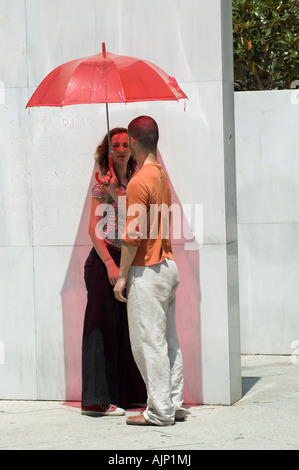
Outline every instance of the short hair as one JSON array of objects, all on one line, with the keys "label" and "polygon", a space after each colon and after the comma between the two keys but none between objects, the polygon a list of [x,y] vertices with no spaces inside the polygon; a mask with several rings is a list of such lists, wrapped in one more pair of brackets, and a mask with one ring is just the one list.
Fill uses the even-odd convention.
[{"label": "short hair", "polygon": [[128,127],[128,134],[134,138],[142,147],[151,151],[156,151],[159,137],[159,131],[158,126],[155,120],[148,116],[140,116],[131,121]]}]

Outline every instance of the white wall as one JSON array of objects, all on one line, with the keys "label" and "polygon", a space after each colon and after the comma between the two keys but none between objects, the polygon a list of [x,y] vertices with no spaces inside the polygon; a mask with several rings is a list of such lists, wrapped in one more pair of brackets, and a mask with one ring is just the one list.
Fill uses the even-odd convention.
[{"label": "white wall", "polygon": [[[230,319],[234,329],[227,329],[227,313],[222,305],[238,306],[238,282],[235,278],[237,258],[236,248],[234,196],[233,160],[231,146],[232,111],[223,125],[224,102],[232,103],[231,64],[221,46],[222,35],[228,35],[226,42],[230,45],[228,8],[224,16],[217,0],[154,0],[150,2],[137,0],[88,0],[84,2],[72,0],[0,0],[0,302],[0,398],[79,399],[81,382],[80,373],[80,344],[85,301],[82,266],[91,245],[86,231],[89,212],[89,194],[94,172],[93,155],[96,145],[106,131],[104,106],[96,105],[56,109],[44,108],[24,110],[28,99],[46,74],[65,61],[100,52],[102,40],[110,52],[149,59],[175,77],[189,97],[184,112],[184,103],[157,103],[110,106],[111,125],[125,125],[135,116],[145,112],[156,118],[161,128],[160,153],[172,181],[175,201],[181,203],[202,203],[204,208],[204,242],[201,250],[184,250],[182,244],[176,243],[174,248],[182,275],[178,301],[178,325],[186,366],[185,396],[188,401],[203,401],[204,387],[219,388],[223,402],[223,388],[214,386],[220,369],[224,371],[223,385],[233,362],[222,362],[221,354],[227,360],[227,345],[235,350],[233,356],[238,356],[238,317],[236,311]],[[289,354],[299,341],[298,320],[298,200],[298,105],[293,91],[235,93],[241,342],[243,353]],[[223,165],[224,141],[229,165]],[[230,197],[225,197],[225,187],[231,190]],[[237,339],[230,342],[228,332]]]},{"label": "white wall", "polygon": [[185,362],[185,400],[189,403],[231,403],[240,397],[240,365],[235,186],[232,33],[231,0],[99,0],[0,0],[0,79],[2,83],[0,110],[0,185],[1,195],[0,230],[1,287],[0,340],[4,348],[5,360],[0,363],[0,398],[63,399],[79,400],[81,388],[81,335],[86,296],[83,279],[83,264],[90,247],[87,231],[91,187],[94,183],[94,150],[106,132],[105,105],[25,109],[26,103],[38,85],[51,70],[67,61],[101,52],[101,45],[104,41],[108,52],[150,60],[175,77],[189,98],[184,112],[184,103],[143,103],[110,106],[110,127],[128,124],[131,119],[141,114],[149,114],[158,121],[161,136],[159,146],[161,157],[172,181],[174,200],[182,204],[204,204],[204,238],[202,249],[184,250],[183,242],[176,242],[174,248],[181,275],[181,282],[178,293],[177,323]]},{"label": "white wall", "polygon": [[276,354],[291,354],[299,343],[299,291],[298,287],[299,271],[299,103],[297,91],[287,90],[283,91],[243,92],[235,94],[238,215],[238,227],[239,249],[241,341],[243,353]]}]

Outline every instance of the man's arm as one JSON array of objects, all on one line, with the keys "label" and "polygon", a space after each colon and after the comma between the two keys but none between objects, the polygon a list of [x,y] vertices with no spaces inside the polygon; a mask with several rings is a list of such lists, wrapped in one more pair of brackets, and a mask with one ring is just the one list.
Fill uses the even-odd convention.
[{"label": "man's arm", "polygon": [[127,302],[127,299],[123,295],[124,290],[126,286],[126,281],[128,272],[135,257],[139,246],[134,246],[123,242],[121,252],[121,258],[119,270],[119,275],[118,279],[114,288],[114,294],[117,300],[123,302]]}]

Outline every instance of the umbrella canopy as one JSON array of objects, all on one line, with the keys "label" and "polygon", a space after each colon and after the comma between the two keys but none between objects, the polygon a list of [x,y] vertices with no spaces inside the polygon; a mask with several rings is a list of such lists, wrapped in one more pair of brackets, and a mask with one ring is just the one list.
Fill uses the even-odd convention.
[{"label": "umbrella canopy", "polygon": [[25,107],[48,106],[61,106],[91,103],[123,103],[144,101],[177,100],[187,97],[177,84],[175,78],[171,77],[158,67],[150,62],[129,57],[107,53],[103,42],[102,53],[68,62],[57,67],[43,80]]},{"label": "umbrella canopy", "polygon": [[[184,99],[188,98],[178,85],[174,77],[171,77],[161,69],[148,61],[112,54],[106,51],[105,43],[102,43],[102,53],[64,63],[56,68],[43,80],[27,103],[26,108],[31,107],[47,106],[60,107],[70,105],[94,103],[106,103],[106,113],[108,136],[110,132],[109,125],[108,103],[122,103],[146,101],[164,101]],[[110,152],[110,138],[108,137],[109,154]]]}]

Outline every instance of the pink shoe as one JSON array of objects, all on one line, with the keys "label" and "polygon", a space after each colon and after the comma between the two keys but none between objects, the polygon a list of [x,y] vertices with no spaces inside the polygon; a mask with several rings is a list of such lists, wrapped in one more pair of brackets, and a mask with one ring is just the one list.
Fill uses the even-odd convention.
[{"label": "pink shoe", "polygon": [[88,406],[82,406],[81,409],[81,413],[82,415],[93,416],[120,416],[125,414],[125,410],[114,405],[92,405]]}]

